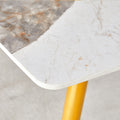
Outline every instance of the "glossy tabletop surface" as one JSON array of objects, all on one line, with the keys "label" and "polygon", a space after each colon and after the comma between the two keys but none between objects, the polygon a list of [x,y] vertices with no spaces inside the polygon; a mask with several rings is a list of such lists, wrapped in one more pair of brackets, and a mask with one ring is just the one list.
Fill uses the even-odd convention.
[{"label": "glossy tabletop surface", "polygon": [[26,47],[18,51],[12,55],[1,45],[2,50],[24,71],[31,80],[41,87],[49,89],[58,89],[66,87],[88,80],[116,71],[120,69],[120,12],[119,14],[120,8],[120,0],[107,0],[101,1],[103,0],[86,0],[84,1],[76,1],[49,29],[49,30],[42,35],[38,40],[32,43]]}]

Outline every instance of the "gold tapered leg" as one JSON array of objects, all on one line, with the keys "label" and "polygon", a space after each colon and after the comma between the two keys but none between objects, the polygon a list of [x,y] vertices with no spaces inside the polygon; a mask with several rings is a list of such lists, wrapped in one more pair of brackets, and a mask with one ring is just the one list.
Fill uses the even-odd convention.
[{"label": "gold tapered leg", "polygon": [[66,98],[63,112],[62,120],[80,120],[80,118],[81,114],[84,101],[84,99],[86,91],[88,81],[75,85],[71,86],[67,88]]}]

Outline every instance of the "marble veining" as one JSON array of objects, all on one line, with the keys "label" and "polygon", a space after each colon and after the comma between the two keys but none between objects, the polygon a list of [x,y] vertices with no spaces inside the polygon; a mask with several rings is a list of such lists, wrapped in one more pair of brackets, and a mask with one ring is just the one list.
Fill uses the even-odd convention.
[{"label": "marble veining", "polygon": [[28,45],[39,38],[45,31],[49,29],[49,28],[68,8],[72,5],[73,1],[68,1],[70,2],[65,1],[53,0],[1,0],[3,1],[0,0],[0,43],[1,43],[12,53],[13,53],[22,48]]},{"label": "marble veining", "polygon": [[56,89],[65,87],[91,79],[120,69],[120,11],[120,0],[105,0],[103,1],[99,0],[93,1],[95,0],[85,0],[83,1],[76,1],[73,6],[66,11],[50,28],[47,32],[40,37],[37,41],[15,53],[14,52],[14,56],[35,78],[33,81],[37,83],[40,86],[45,87],[40,84],[39,81],[49,86],[48,89]]}]

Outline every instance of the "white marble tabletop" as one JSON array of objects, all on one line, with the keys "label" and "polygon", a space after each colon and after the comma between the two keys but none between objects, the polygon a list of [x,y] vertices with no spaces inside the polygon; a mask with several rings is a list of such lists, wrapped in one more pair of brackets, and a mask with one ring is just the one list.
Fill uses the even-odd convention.
[{"label": "white marble tabletop", "polygon": [[119,70],[120,70],[120,11],[120,0],[103,0],[105,1],[99,0],[83,0],[81,1],[77,1],[51,26],[47,32],[42,35],[39,39],[26,47],[18,51],[12,55],[1,45],[2,50],[20,67],[31,80],[41,87],[48,89],[58,89],[62,88],[88,80]]},{"label": "white marble tabletop", "polygon": [[[66,91],[66,89],[58,90],[49,90],[43,89],[39,87],[30,80],[8,57],[5,53],[0,50],[0,120],[61,120],[63,110]],[[120,71],[89,81],[88,84],[84,105],[82,113],[81,120],[120,120],[120,80],[119,82],[120,76]]]}]

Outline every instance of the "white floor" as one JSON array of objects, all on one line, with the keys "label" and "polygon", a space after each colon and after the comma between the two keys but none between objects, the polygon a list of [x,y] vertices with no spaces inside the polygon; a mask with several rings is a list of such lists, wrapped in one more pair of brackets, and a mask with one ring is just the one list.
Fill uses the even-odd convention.
[{"label": "white floor", "polygon": [[[34,84],[23,72],[16,67],[11,60],[8,59],[6,55],[4,55],[0,50],[0,120],[61,120],[62,113],[64,102],[66,89],[59,90],[55,91],[51,91],[43,89]],[[105,76],[95,80],[89,81],[86,97],[81,120],[120,120],[120,89],[120,72],[116,72],[118,73],[112,73],[111,75]]]}]

